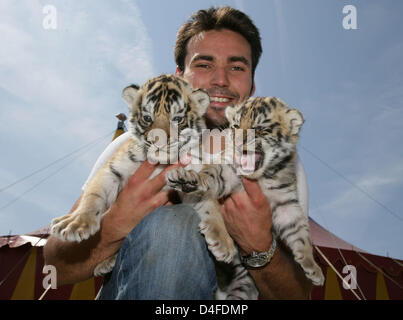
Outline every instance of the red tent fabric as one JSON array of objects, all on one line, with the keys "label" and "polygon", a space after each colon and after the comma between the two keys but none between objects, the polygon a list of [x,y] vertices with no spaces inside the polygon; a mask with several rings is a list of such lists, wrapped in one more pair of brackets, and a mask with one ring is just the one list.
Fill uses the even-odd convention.
[{"label": "red tent fabric", "polygon": [[[333,300],[338,299],[352,300],[363,299],[371,300],[376,299],[403,299],[403,261],[381,256],[369,254],[334,235],[319,225],[314,220],[310,219],[310,223],[315,259],[321,267],[326,278],[324,286],[320,287],[313,287],[310,299],[317,300],[329,299]],[[42,282],[46,274],[42,272],[44,264],[42,249],[50,230],[46,227],[40,230],[26,235],[8,236],[0,237],[0,299],[39,299],[45,292]],[[74,285],[69,285],[47,291],[42,299],[94,299],[102,284],[102,278],[93,278]],[[347,264],[356,268],[357,287],[353,290],[343,288],[343,278],[347,277],[349,273],[343,273],[343,269]]]},{"label": "red tent fabric", "polygon": [[[370,254],[354,246],[331,233],[318,224],[312,219],[310,219],[310,226],[314,248],[315,260],[319,263],[326,278],[325,285],[321,287],[314,287],[312,291],[311,298],[315,300],[330,299],[356,300],[359,299],[365,300],[386,299],[403,299],[403,261],[387,257]],[[346,265],[354,267],[356,271],[356,288],[345,289],[343,285],[343,278],[346,278],[351,273],[346,270],[342,272]]]},{"label": "red tent fabric", "polygon": [[[44,263],[43,252],[43,247],[49,234],[47,226],[42,229],[26,235],[8,236],[0,237],[0,300],[38,300],[45,293],[45,289],[42,284],[44,277],[49,273],[43,272]],[[49,289],[43,298],[45,300],[62,300],[71,299],[76,300],[85,299],[94,299],[102,284],[102,278],[92,278],[74,285],[68,285],[60,287],[56,289]]]}]

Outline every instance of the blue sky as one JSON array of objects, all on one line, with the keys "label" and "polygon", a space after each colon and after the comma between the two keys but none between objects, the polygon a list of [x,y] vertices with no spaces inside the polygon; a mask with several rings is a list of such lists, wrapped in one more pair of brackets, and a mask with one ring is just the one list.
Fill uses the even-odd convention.
[{"label": "blue sky", "polygon": [[[403,259],[403,205],[399,201],[403,193],[403,73],[402,2],[398,0],[338,0],[328,1],[316,0],[190,1],[170,0],[107,1],[27,0],[22,1],[4,0],[0,3],[0,143],[2,151],[0,159],[0,190],[18,180],[88,144],[91,148],[84,148],[24,181],[0,192],[0,235],[26,233],[47,225],[51,219],[67,212],[78,197],[93,163],[112,137],[116,124],[115,113],[127,112],[127,106],[120,96],[122,88],[131,83],[141,83],[157,74],[174,72],[173,46],[178,28],[194,11],[214,5],[230,5],[243,10],[253,19],[261,32],[264,51],[256,73],[256,96],[277,96],[303,112],[306,121],[302,130],[299,152],[307,174],[310,191],[310,216],[326,228],[347,241],[371,253]],[[357,10],[358,30],[343,29],[344,5],[354,5]],[[49,3],[57,9],[57,29],[45,30],[42,24],[46,15],[42,10]]]}]

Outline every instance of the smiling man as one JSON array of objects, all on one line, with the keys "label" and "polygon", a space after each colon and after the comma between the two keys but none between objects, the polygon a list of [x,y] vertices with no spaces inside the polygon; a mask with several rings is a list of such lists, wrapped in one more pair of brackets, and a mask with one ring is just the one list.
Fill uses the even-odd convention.
[{"label": "smiling man", "polygon": [[[55,265],[58,272],[58,284],[77,282],[90,277],[96,265],[120,249],[114,270],[105,280],[100,299],[213,299],[217,283],[214,265],[203,238],[198,231],[199,217],[191,207],[183,205],[169,205],[167,192],[161,190],[165,184],[165,170],[149,181],[155,167],[146,161],[136,172],[120,193],[117,200],[103,217],[100,232],[86,241],[79,243],[64,243],[53,237],[49,238],[44,253],[47,264]],[[226,126],[225,109],[245,100],[254,93],[254,75],[261,53],[260,35],[253,23],[244,13],[229,7],[197,11],[179,30],[175,47],[176,73],[190,82],[194,88],[203,88],[209,92],[212,101],[205,116],[210,128]],[[243,255],[255,252],[264,253],[273,250],[272,225],[270,205],[256,182],[243,179],[245,191],[233,194],[223,202],[222,213],[229,233],[238,244]],[[309,297],[310,285],[300,267],[296,264],[291,255],[280,243],[271,259],[258,268],[249,270],[262,297],[266,299],[301,299]],[[110,145],[97,163],[103,163],[123,139],[128,139],[127,134]],[[306,191],[305,178],[300,166],[298,177],[299,191]],[[306,195],[300,197],[307,203]],[[78,205],[79,199],[72,209]]]},{"label": "smiling man", "polygon": [[187,45],[187,52],[183,72],[177,67],[177,74],[181,74],[196,88],[202,88],[207,89],[211,99],[211,103],[206,115],[209,127],[216,127],[225,124],[226,120],[225,115],[225,110],[227,106],[236,104],[247,99],[254,91],[254,87],[252,75],[251,55],[251,47],[245,38],[240,34],[230,30],[225,29],[221,30],[214,30],[204,31],[197,35],[191,38]]}]

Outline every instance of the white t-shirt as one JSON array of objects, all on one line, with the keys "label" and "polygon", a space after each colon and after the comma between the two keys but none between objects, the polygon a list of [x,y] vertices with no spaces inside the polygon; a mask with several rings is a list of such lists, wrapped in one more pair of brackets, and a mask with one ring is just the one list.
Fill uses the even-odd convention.
[{"label": "white t-shirt", "polygon": [[[96,173],[108,160],[117,150],[122,144],[128,140],[130,136],[130,132],[125,132],[117,138],[110,143],[97,160],[94,165],[90,173],[90,174],[82,188],[83,191],[89,182],[93,177]],[[299,201],[302,208],[306,216],[308,216],[309,200],[309,192],[306,177],[305,171],[299,157],[297,157],[296,171],[297,177],[297,186]]]}]

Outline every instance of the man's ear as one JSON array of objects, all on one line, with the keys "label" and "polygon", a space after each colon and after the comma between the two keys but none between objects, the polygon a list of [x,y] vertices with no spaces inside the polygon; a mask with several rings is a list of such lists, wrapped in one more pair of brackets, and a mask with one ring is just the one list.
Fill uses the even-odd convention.
[{"label": "man's ear", "polygon": [[129,106],[130,109],[133,109],[132,108],[136,102],[137,102],[140,95],[139,92],[139,86],[133,84],[123,89],[122,94],[123,99],[126,101]]},{"label": "man's ear", "polygon": [[253,79],[252,82],[253,80],[251,89],[250,93],[250,97],[252,97],[254,94],[256,87],[255,86],[255,82]]},{"label": "man's ear", "polygon": [[176,66],[175,75],[177,76],[181,76],[179,77],[183,76],[183,72],[180,70],[179,66]]}]

